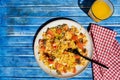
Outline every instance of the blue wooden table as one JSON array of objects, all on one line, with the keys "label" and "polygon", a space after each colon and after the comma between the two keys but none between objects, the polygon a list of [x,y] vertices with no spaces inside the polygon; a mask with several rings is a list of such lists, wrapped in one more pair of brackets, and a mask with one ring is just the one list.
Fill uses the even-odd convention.
[{"label": "blue wooden table", "polygon": [[[57,17],[64,17],[72,19],[79,22],[82,25],[86,28],[88,27],[89,23],[95,23],[92,19],[87,16],[87,14],[82,10],[87,10],[89,7],[90,6],[86,7],[82,5],[78,4],[85,0],[0,0],[0,80],[49,80],[58,80],[60,79],[56,78],[50,76],[43,71],[38,65],[34,57],[32,43],[33,45],[33,40],[36,32],[40,26],[48,20]],[[120,43],[120,0],[111,0],[114,6],[114,12],[113,16],[108,19],[103,21],[99,23],[96,24],[98,24],[106,27],[112,29],[118,33],[118,34],[116,38]],[[67,79],[69,80],[93,80],[93,75],[91,65],[90,63],[89,66],[80,74],[72,78]],[[90,4],[90,0],[84,3]]]}]

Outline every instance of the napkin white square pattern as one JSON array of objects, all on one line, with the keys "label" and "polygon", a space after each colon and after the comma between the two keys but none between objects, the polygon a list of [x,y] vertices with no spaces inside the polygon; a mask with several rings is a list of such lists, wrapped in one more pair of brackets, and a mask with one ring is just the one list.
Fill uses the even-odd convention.
[{"label": "napkin white square pattern", "polygon": [[90,26],[90,30],[89,32],[92,38],[94,46],[94,50],[92,59],[93,59],[107,66],[108,67],[110,68],[108,69],[106,69],[98,65],[93,63],[93,70],[94,80],[120,80],[120,46],[116,39],[115,38],[117,33],[111,30],[95,24],[91,24]]}]

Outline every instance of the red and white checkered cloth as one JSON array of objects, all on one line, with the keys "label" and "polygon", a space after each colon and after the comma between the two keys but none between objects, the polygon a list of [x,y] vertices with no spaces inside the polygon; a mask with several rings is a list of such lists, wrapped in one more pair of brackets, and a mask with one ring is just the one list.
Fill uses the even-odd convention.
[{"label": "red and white checkered cloth", "polygon": [[100,26],[95,24],[91,24],[90,30],[89,32],[92,38],[94,46],[94,50],[92,59],[97,61],[107,66],[108,67],[110,68],[108,69],[104,68],[98,65],[93,63],[93,70],[94,80],[120,80],[120,45],[115,38],[117,33],[111,30]]}]

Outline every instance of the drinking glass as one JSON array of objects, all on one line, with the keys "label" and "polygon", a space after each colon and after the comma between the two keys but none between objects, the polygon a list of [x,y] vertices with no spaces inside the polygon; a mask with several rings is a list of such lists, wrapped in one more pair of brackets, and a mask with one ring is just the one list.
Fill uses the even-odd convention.
[{"label": "drinking glass", "polygon": [[91,7],[88,13],[88,14],[95,22],[99,22],[108,18],[111,16],[112,16],[113,12],[114,12],[114,8],[112,2],[111,4],[110,0],[98,0],[94,1],[94,2]]}]

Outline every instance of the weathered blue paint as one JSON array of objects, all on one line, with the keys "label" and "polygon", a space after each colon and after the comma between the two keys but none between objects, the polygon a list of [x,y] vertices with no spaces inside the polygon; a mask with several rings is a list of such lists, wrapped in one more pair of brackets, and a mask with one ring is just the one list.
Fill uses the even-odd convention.
[{"label": "weathered blue paint", "polygon": [[[45,73],[38,65],[34,57],[33,48],[33,42],[34,36],[39,27],[48,20],[52,18],[59,17],[65,17],[70,18],[76,21],[82,25],[86,28],[88,27],[89,23],[95,23],[92,19],[88,17],[86,13],[83,12],[83,8],[86,12],[89,8],[89,6],[85,7],[79,7],[78,2],[79,1],[84,1],[82,0],[35,0],[0,0],[0,80],[49,80],[61,80],[57,78],[54,78]],[[114,14],[110,18],[99,23],[96,23],[103,26],[104,26],[117,32],[118,33],[116,39],[120,42],[120,0],[111,0],[114,6]],[[93,80],[91,64],[91,62],[86,69],[80,74],[72,78],[67,79],[69,80]],[[89,4],[90,2],[89,1],[85,2],[85,4]]]}]

